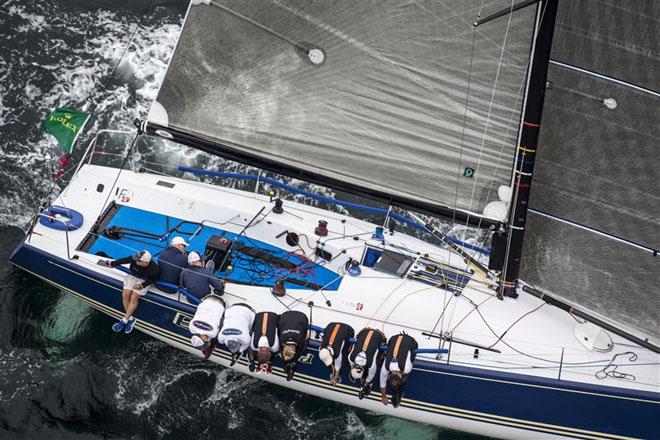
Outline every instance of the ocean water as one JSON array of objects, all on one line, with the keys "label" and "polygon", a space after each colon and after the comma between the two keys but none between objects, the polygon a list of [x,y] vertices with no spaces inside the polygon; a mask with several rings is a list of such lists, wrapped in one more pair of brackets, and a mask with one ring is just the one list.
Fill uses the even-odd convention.
[{"label": "ocean water", "polygon": [[[198,359],[138,333],[126,338],[110,332],[111,319],[8,264],[7,258],[22,236],[21,229],[50,190],[60,151],[40,130],[41,119],[55,106],[65,106],[94,112],[86,133],[95,133],[99,128],[132,129],[133,118],[144,117],[161,81],[188,1],[182,0],[72,0],[48,1],[0,0],[0,431],[0,439],[308,439],[465,439],[477,437],[355,409],[264,383]],[[156,145],[148,157],[174,163],[202,163],[235,170],[238,165],[190,154],[165,157]],[[81,145],[89,139],[89,135],[81,137]]]}]

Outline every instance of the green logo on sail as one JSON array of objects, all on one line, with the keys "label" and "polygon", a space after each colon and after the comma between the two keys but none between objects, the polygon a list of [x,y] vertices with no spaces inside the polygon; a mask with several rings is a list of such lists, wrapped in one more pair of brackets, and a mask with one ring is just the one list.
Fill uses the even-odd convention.
[{"label": "green logo on sail", "polygon": [[90,115],[86,112],[82,112],[66,108],[56,108],[46,119],[42,125],[44,132],[52,134],[67,153],[70,153],[77,138],[88,119]]},{"label": "green logo on sail", "polygon": [[467,178],[473,178],[474,176],[475,171],[473,168],[467,167],[464,170],[463,176]]}]

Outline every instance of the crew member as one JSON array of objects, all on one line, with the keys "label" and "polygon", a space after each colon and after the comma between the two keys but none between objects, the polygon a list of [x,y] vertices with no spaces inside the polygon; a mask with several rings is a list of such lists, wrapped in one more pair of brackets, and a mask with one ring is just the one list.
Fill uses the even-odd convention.
[{"label": "crew member", "polygon": [[187,257],[188,267],[181,272],[181,284],[189,293],[198,298],[201,299],[212,293],[221,296],[224,292],[224,285],[222,281],[215,277],[211,271],[205,267],[199,255],[195,252],[191,252]]},{"label": "crew member", "polygon": [[342,365],[350,350],[351,346],[349,339],[353,338],[355,333],[352,327],[344,323],[332,322],[326,326],[324,330],[319,352],[319,358],[326,366],[330,368],[330,382],[334,387],[339,379]]},{"label": "crew member", "polygon": [[369,394],[371,390],[371,385],[379,366],[384,358],[384,353],[379,350],[380,346],[386,342],[386,336],[379,330],[368,328],[363,328],[357,335],[351,351],[348,357],[349,364],[351,367],[350,374],[353,379],[361,382],[361,389],[359,393],[360,400]]},{"label": "crew member", "polygon": [[242,353],[249,348],[251,340],[250,334],[255,317],[255,311],[248,305],[244,303],[237,303],[226,309],[222,328],[218,337],[218,342],[225,345],[232,354],[233,358],[232,365],[236,362]]},{"label": "crew member", "polygon": [[292,379],[296,369],[298,360],[306,348],[307,340],[307,333],[309,321],[305,313],[298,311],[293,311],[289,310],[280,315],[278,321],[278,331],[281,349],[281,356],[285,363],[285,371],[287,374],[287,382]]},{"label": "crew member", "polygon": [[192,346],[201,350],[205,358],[209,357],[213,351],[217,342],[217,338],[225,309],[225,303],[219,296],[213,295],[208,295],[197,307],[195,315],[189,324],[189,329],[192,335],[191,340]]},{"label": "crew member", "polygon": [[403,389],[408,376],[412,370],[415,357],[415,351],[418,347],[416,340],[407,334],[402,333],[390,338],[387,345],[387,351],[384,364],[381,369],[380,376],[381,399],[384,405],[388,404],[387,391],[388,384],[392,391],[392,403],[394,407],[398,406],[403,396]]},{"label": "crew member", "polygon": [[251,369],[257,368],[259,371],[271,372],[271,359],[273,354],[279,352],[279,339],[277,331],[279,315],[272,312],[261,312],[256,314],[252,328],[252,337],[251,342],[252,358],[256,365],[251,364]]},{"label": "crew member", "polygon": [[[170,242],[171,246],[162,251],[158,257],[158,261],[160,268],[160,273],[159,280],[168,283],[179,286],[182,268],[186,267],[188,263],[185,250],[188,244],[181,236],[176,236]],[[159,286],[161,290],[170,293],[175,293],[177,289],[166,286]]]},{"label": "crew member", "polygon": [[137,308],[140,297],[146,295],[149,286],[153,284],[158,278],[159,274],[159,267],[152,259],[151,255],[146,249],[136,254],[115,260],[100,260],[99,263],[110,267],[115,267],[119,265],[129,264],[130,273],[125,278],[123,284],[122,297],[125,314],[123,318],[111,327],[115,332],[119,332],[123,331],[128,334],[132,331],[135,323],[135,319],[133,314]]}]

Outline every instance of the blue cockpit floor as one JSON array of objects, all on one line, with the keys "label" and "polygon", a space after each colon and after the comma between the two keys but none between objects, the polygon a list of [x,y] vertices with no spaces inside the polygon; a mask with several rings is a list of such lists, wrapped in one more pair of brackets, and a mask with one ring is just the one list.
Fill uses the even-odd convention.
[{"label": "blue cockpit floor", "polygon": [[[239,237],[234,233],[204,225],[196,235],[192,237],[200,224],[148,211],[121,205],[110,221],[106,224],[106,228],[121,227],[123,232],[121,238],[111,239],[103,236],[101,230],[89,249],[89,253],[106,256],[114,259],[127,256],[142,250],[147,250],[156,258],[167,246],[170,239],[178,234],[189,242],[188,251],[194,251],[203,256],[207,242],[212,235],[224,236],[234,241],[229,269],[223,272],[216,271],[217,276],[230,282],[262,286],[273,286],[277,280],[285,280],[285,287],[293,289],[311,289],[338,290],[342,276],[322,265],[325,260],[314,261],[297,254],[243,235]],[[259,250],[257,258],[243,251]],[[277,263],[283,261],[294,268],[288,269]],[[131,230],[139,231],[141,236],[133,236]]]}]

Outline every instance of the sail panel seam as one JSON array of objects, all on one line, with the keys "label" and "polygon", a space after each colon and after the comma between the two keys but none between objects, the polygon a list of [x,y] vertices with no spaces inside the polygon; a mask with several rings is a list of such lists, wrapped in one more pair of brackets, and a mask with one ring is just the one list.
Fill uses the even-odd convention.
[{"label": "sail panel seam", "polygon": [[589,75],[608,81],[634,89],[641,92],[649,94],[655,97],[660,98],[660,92],[655,91],[651,89],[628,82],[584,68],[563,62],[551,59],[549,62],[552,64]]},{"label": "sail panel seam", "polygon": [[555,220],[568,225],[573,226],[578,228],[613,240],[622,243],[632,246],[650,253],[656,256],[660,256],[660,249],[656,249],[609,233],[586,225],[563,218],[540,210],[529,208],[528,211],[547,218]]}]

